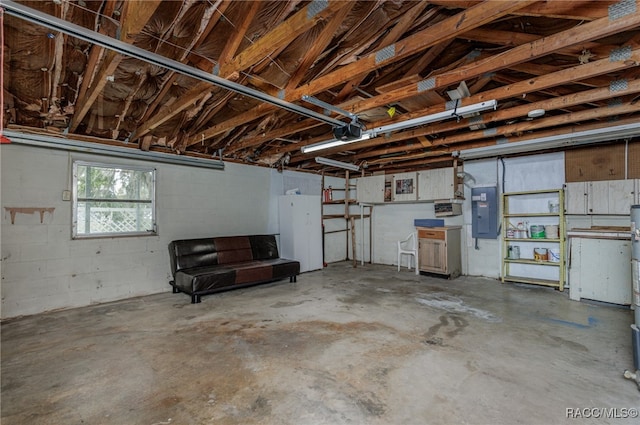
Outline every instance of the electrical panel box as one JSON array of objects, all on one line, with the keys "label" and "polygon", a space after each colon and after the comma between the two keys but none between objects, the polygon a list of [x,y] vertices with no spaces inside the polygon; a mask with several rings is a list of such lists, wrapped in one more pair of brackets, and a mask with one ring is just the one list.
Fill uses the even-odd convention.
[{"label": "electrical panel box", "polygon": [[472,189],[472,237],[483,239],[496,239],[498,236],[498,210],[497,187],[477,187]]}]

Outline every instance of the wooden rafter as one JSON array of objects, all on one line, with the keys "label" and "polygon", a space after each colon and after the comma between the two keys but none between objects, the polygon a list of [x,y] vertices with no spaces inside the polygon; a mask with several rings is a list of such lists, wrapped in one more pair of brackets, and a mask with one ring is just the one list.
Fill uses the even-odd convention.
[{"label": "wooden rafter", "polygon": [[[506,52],[492,56],[432,77],[433,81],[431,90],[447,87],[473,77],[503,69],[513,65],[532,60],[554,52],[568,45],[573,45],[618,33],[640,25],[640,13],[636,13],[614,21],[604,18],[587,23],[581,26],[557,33],[552,36],[541,38],[533,42],[518,46]],[[349,106],[347,110],[354,113],[385,105],[392,99],[396,101],[420,94],[422,90],[420,84],[413,84],[382,95],[366,99]]]},{"label": "wooden rafter", "polygon": [[[615,0],[607,1],[593,1],[589,0],[575,1],[566,1],[559,0],[555,1],[546,1],[533,4],[513,12],[513,15],[546,17],[551,16],[558,18],[582,21],[594,20],[607,15],[609,5],[616,2]],[[436,0],[429,3],[451,8],[468,8],[478,4],[480,1]]]},{"label": "wooden rafter", "polygon": [[[568,82],[629,68],[637,69],[640,64],[640,49],[637,49],[629,61],[610,62],[609,58],[554,73],[515,83],[511,85],[480,93],[464,100],[470,104],[493,99],[501,100],[511,97],[519,97],[531,91],[536,91]],[[636,80],[628,83],[627,89],[613,92],[608,87],[594,91],[587,92],[541,102],[537,104],[532,104],[510,110],[492,112],[481,116],[480,122],[487,123],[505,119],[520,117],[530,110],[539,108],[549,110],[565,107],[571,104],[577,104],[586,103],[595,99],[605,99],[624,94],[637,92],[640,88],[640,81]],[[439,123],[424,130],[418,129],[403,132],[386,139],[376,138],[339,148],[327,149],[326,154],[336,153],[346,149],[358,149],[375,146],[382,143],[397,142],[421,135],[437,134],[438,129],[442,131],[453,130],[444,123]],[[421,111],[422,116],[443,111],[441,105]],[[468,126],[470,122],[464,121],[464,127]],[[304,156],[300,155],[300,160],[304,160]],[[293,164],[298,158],[292,158]]]},{"label": "wooden rafter", "polygon": [[[212,30],[231,3],[231,0],[225,0],[219,1],[209,7],[210,12],[204,13],[203,20],[206,20],[206,25],[200,29],[197,33],[193,44],[185,49],[183,55],[178,59],[182,63],[189,61],[193,63],[198,62],[202,59],[190,50],[199,47]],[[165,98],[177,76],[172,70],[164,81],[162,87],[151,104],[150,104],[140,122],[145,123],[135,131],[139,138],[149,132],[154,126],[148,124],[153,114],[157,113],[157,109],[165,100]],[[163,120],[157,121],[156,126],[164,122]]]},{"label": "wooden rafter", "polygon": [[320,21],[329,17],[346,4],[342,1],[338,1],[332,0],[323,10],[310,17],[310,5],[305,7],[291,18],[285,21],[274,29],[234,57],[232,61],[221,65],[220,74],[221,76],[229,75],[234,72],[245,70],[260,60],[267,56],[274,50],[289,43],[296,37],[315,25]]},{"label": "wooden rafter", "polygon": [[[271,32],[260,39],[258,43],[254,43],[248,48],[253,54],[244,56],[240,64],[245,68],[232,69],[230,64],[220,68],[220,77],[234,79],[238,76],[233,77],[234,73],[252,65],[247,61],[253,57],[254,63],[264,58],[256,55],[265,48],[264,39],[268,37],[271,41],[270,49],[274,49],[280,46],[273,43],[279,42],[287,45],[293,38],[291,32],[296,33],[303,32],[333,11],[345,5],[344,3],[333,1],[324,11],[308,19],[309,5],[297,13],[293,17],[279,25]],[[136,131],[137,138],[150,130],[171,119],[186,109],[198,102],[205,91],[209,92],[211,88],[210,83],[198,83],[186,93],[169,108],[162,111],[162,116],[157,116]],[[204,133],[199,132],[199,134],[192,136],[186,146],[201,143]],[[224,132],[214,134],[210,137],[223,133]],[[272,32],[276,34],[272,36]]]},{"label": "wooden rafter", "polygon": [[[122,55],[109,51],[106,55],[99,72],[94,80],[92,85],[88,87],[84,96],[79,98],[75,113],[69,127],[70,132],[75,132],[104,87],[107,83],[107,77],[113,74],[120,63],[124,58]],[[161,2],[161,0],[133,0],[124,2],[121,14],[121,41],[132,44],[135,40],[136,35],[140,32]]]},{"label": "wooden rafter", "polygon": [[[297,101],[304,95],[313,95],[348,81],[357,75],[361,75],[382,66],[381,62],[389,64],[402,59],[459,35],[471,29],[482,25],[498,17],[507,15],[534,2],[530,0],[525,0],[518,2],[488,1],[468,9],[460,14],[444,20],[396,43],[394,47],[396,54],[383,61],[377,59],[380,50],[372,53],[333,72],[318,78],[294,90],[286,92],[284,98],[290,101]],[[254,109],[204,131],[199,135],[206,139],[225,132],[228,128],[232,128],[262,116],[274,107],[262,104]],[[194,137],[189,143],[197,143],[198,138]]]},{"label": "wooden rafter", "polygon": [[[414,22],[422,13],[429,4],[426,2],[420,2],[403,15],[402,17],[387,34],[380,43],[381,46],[387,46],[394,43],[412,26]],[[360,75],[345,84],[340,92],[333,101],[338,103],[344,100],[348,95],[352,93],[353,89],[359,85],[364,79],[365,75]]]}]

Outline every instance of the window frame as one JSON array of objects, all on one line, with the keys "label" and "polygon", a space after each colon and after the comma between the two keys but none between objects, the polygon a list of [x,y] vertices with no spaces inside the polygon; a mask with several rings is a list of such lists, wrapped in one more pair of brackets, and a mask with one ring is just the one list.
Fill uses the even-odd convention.
[{"label": "window frame", "polygon": [[[149,236],[158,236],[157,223],[156,199],[157,187],[157,168],[153,167],[136,165],[130,165],[119,163],[110,163],[80,160],[73,160],[72,169],[72,216],[71,235],[72,239],[86,239],[109,238]],[[124,232],[78,233],[78,209],[79,203],[93,198],[78,198],[78,166],[117,169],[127,171],[134,171],[151,172],[151,177],[150,200],[143,200],[139,199],[127,200],[104,198],[105,201],[113,201],[136,204],[151,204],[151,215],[152,229],[143,231]]]}]

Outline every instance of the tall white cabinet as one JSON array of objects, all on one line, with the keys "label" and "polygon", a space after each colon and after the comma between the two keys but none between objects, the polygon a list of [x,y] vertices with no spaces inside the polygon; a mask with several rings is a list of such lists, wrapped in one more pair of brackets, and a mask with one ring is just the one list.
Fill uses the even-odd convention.
[{"label": "tall white cabinet", "polygon": [[280,257],[294,259],[300,262],[301,272],[323,269],[322,240],[321,201],[320,196],[306,195],[285,195],[279,198],[280,247]]}]

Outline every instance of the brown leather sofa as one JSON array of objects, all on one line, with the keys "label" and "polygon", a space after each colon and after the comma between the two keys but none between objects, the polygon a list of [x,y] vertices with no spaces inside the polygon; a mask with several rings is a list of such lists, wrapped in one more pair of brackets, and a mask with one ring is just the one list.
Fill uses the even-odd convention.
[{"label": "brown leather sofa", "polygon": [[174,293],[182,292],[191,295],[191,303],[199,303],[202,295],[289,278],[294,283],[301,269],[298,261],[280,258],[278,252],[275,235],[250,235],[178,240],[172,241],[169,245],[169,249],[173,279],[170,283]]}]

